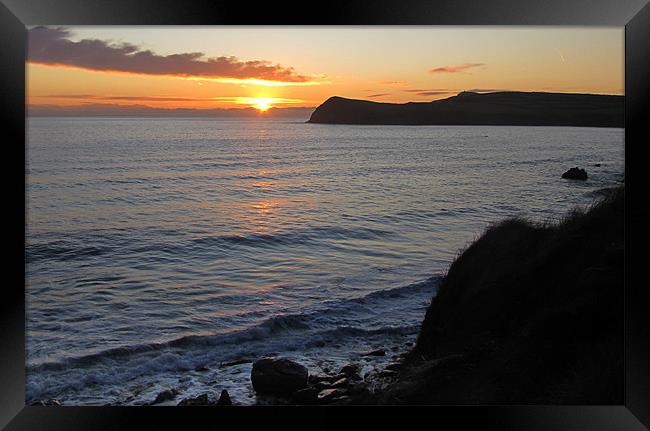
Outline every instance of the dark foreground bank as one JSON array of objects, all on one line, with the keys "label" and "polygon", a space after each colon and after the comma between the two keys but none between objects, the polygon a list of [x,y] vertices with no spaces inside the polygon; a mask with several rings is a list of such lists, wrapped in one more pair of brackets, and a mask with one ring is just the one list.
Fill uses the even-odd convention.
[{"label": "dark foreground bank", "polygon": [[415,347],[407,356],[400,371],[390,383],[363,401],[374,403],[463,404],[488,403],[593,404],[622,404],[623,400],[623,285],[624,253],[623,242],[624,188],[620,187],[585,213],[575,211],[559,224],[542,226],[518,219],[507,220],[490,228],[453,262],[435,298],[428,309]]}]

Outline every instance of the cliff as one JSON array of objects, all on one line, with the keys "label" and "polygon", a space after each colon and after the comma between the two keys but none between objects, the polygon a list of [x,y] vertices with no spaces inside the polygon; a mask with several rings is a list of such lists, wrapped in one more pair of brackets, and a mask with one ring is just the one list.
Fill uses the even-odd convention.
[{"label": "cliff", "polygon": [[624,127],[624,96],[608,95],[526,92],[509,92],[481,93],[464,92],[450,98],[429,102],[411,102],[403,104],[381,103],[370,101],[332,97],[316,108],[309,119],[308,123],[347,124],[402,125],[494,125]]}]

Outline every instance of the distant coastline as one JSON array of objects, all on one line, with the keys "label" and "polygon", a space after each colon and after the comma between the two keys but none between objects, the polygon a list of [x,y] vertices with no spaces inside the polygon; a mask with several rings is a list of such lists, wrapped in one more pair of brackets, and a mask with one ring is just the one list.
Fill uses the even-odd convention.
[{"label": "distant coastline", "polygon": [[430,102],[411,102],[403,104],[383,103],[364,100],[349,99],[335,96],[328,99],[313,112],[308,122],[327,124],[402,125],[492,125],[539,126],[624,127],[624,96],[611,95],[529,92],[508,92],[487,93],[462,92],[455,96]]}]

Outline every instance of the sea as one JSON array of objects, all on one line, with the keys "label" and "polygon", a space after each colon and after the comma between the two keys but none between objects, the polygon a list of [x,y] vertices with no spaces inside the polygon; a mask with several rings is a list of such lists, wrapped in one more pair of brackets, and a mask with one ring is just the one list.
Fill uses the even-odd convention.
[{"label": "sea", "polygon": [[[212,400],[225,388],[236,405],[258,403],[250,381],[251,362],[262,357],[284,357],[298,361],[315,374],[334,372],[347,363],[359,363],[364,375],[393,360],[394,356],[409,349],[416,339],[423,316],[452,260],[491,224],[508,217],[525,217],[541,223],[557,221],[574,208],[586,208],[599,198],[601,190],[622,184],[624,172],[624,130],[603,128],[472,126],[376,126],[307,124],[303,119],[171,118],[59,118],[37,117],[27,119],[26,172],[26,400],[56,399],[65,405],[142,405],[151,403],[162,390],[174,389],[178,394],[172,403],[206,393]],[[562,180],[561,174],[575,165],[588,170],[588,181]],[[384,349],[386,356],[363,356],[374,349]]]}]

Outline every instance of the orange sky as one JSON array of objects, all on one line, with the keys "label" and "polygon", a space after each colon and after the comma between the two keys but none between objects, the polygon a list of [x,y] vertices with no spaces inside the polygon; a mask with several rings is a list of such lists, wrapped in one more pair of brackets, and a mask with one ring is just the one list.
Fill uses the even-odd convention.
[{"label": "orange sky", "polygon": [[464,90],[494,91],[505,90],[623,94],[624,71],[623,54],[624,28],[560,27],[74,27],[61,28],[50,27],[30,29],[27,69],[29,105],[85,106],[90,105],[141,105],[151,107],[182,108],[285,107],[314,107],[333,95],[389,102],[426,101],[448,97]]}]

